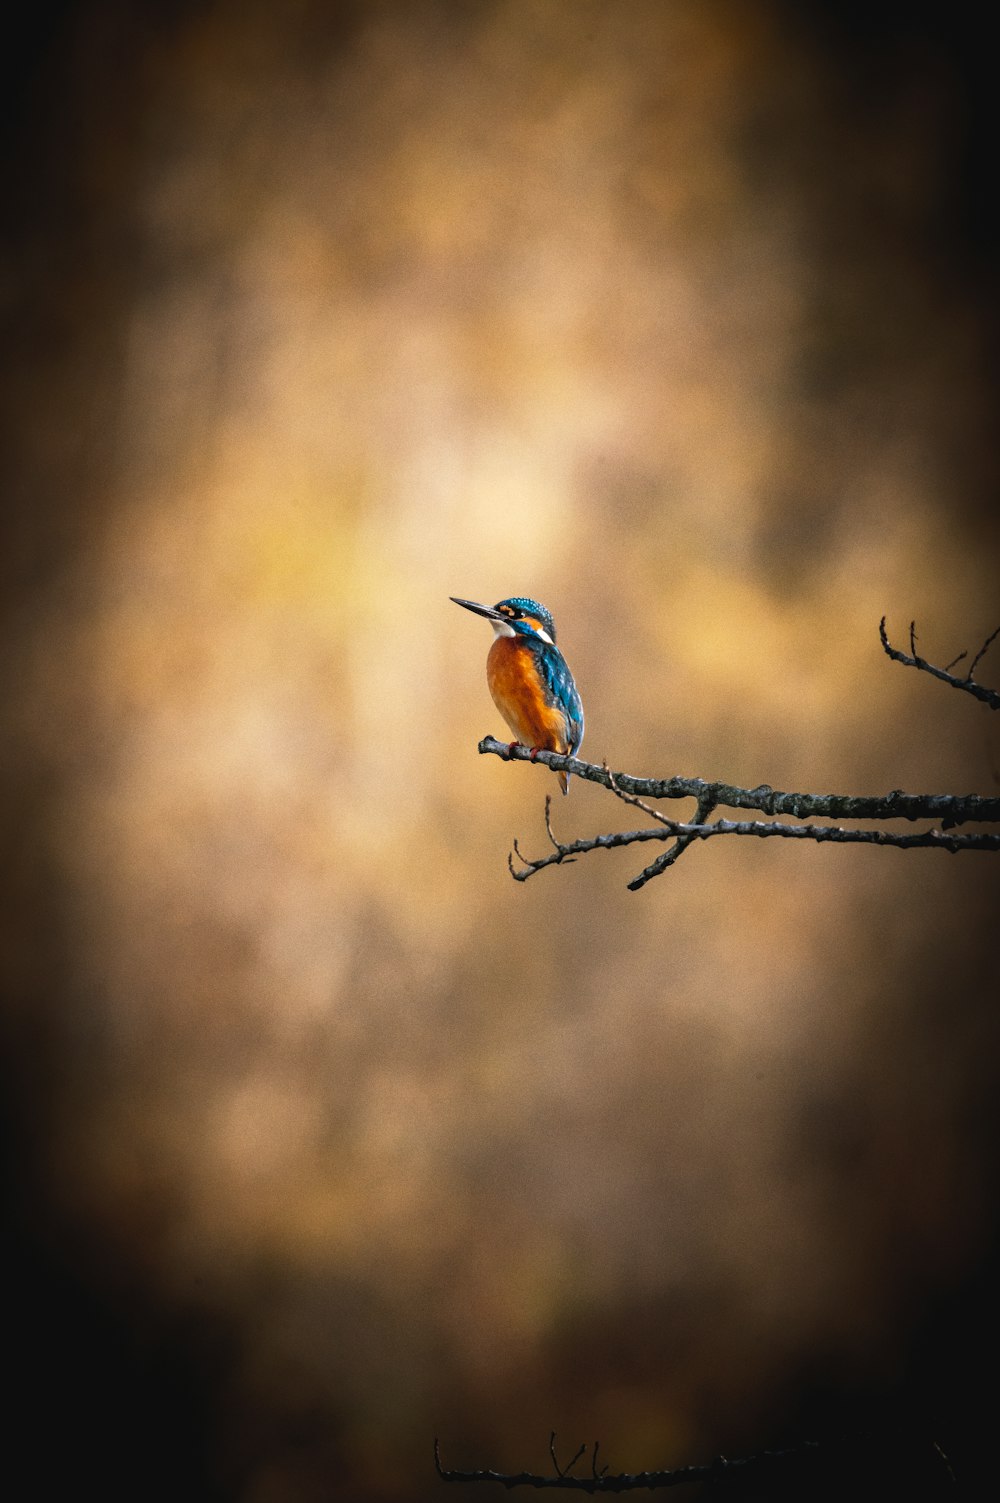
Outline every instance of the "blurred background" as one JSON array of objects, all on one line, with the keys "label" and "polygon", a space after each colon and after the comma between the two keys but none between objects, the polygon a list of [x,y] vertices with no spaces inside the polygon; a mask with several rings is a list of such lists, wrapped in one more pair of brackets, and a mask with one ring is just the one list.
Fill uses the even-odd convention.
[{"label": "blurred background", "polygon": [[[550,1429],[568,1453],[596,1436],[613,1471],[666,1467],[858,1427],[936,1438],[967,1479],[985,1454],[993,1410],[974,1363],[995,1347],[998,862],[991,857],[730,841],[701,846],[637,895],[625,889],[650,851],[602,853],[515,886],[505,865],[512,838],[540,854],[549,772],[476,755],[478,737],[504,731],[484,684],[489,628],[447,600],[531,594],[551,607],[587,709],[585,756],[640,775],[684,774],[811,791],[996,792],[1000,737],[987,709],[882,655],[879,617],[903,646],[911,617],[933,662],[976,649],[1000,620],[993,383],[996,248],[985,209],[994,108],[980,40],[959,7],[925,24],[882,21],[878,6],[513,0],[160,4],[89,0],[36,16],[5,59],[3,253],[3,1056],[10,1371],[36,1490],[98,1478],[106,1495],[296,1503],[441,1498],[431,1439],[451,1466],[547,1470]],[[634,813],[577,782],[553,812],[564,839],[635,825]],[[997,650],[978,676],[1000,682]]]}]

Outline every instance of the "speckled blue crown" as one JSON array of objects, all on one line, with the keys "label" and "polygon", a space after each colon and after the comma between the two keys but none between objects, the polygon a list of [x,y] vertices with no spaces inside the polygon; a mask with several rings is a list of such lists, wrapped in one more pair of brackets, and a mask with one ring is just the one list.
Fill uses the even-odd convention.
[{"label": "speckled blue crown", "polygon": [[554,642],[556,638],[554,621],[552,615],[545,606],[528,597],[512,597],[497,603],[495,609],[499,610],[504,607],[509,607],[521,614],[533,617],[541,622],[548,634]]}]

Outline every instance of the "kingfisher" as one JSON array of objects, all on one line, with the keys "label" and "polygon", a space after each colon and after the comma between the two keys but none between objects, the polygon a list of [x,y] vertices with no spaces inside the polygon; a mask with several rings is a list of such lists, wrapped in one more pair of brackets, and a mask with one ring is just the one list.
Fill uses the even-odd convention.
[{"label": "kingfisher", "polygon": [[[572,756],[578,751],[584,736],[584,710],[572,674],[556,642],[556,628],[551,612],[537,601],[524,597],[510,597],[491,607],[451,596],[453,602],[488,619],[496,636],[487,658],[487,683],[496,706],[517,739],[511,746],[521,743],[536,753],[542,749]],[[563,794],[568,793],[570,773],[561,770],[558,774]]]}]

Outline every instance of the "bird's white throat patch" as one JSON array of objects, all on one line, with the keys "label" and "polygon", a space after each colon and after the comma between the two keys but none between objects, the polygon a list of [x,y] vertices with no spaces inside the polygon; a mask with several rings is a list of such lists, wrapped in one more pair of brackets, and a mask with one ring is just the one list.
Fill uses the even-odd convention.
[{"label": "bird's white throat patch", "polygon": [[[512,625],[505,621],[492,620],[492,624],[496,637],[512,637],[518,634]],[[551,645],[553,644],[553,639],[547,631],[539,625],[533,634],[543,641]]]}]

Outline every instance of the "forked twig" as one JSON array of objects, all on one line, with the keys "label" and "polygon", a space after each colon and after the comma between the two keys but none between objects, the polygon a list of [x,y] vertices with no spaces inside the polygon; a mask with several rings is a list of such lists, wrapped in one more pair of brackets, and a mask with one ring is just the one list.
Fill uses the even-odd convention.
[{"label": "forked twig", "polygon": [[884,651],[893,660],[927,673],[952,686],[969,693],[993,709],[1000,709],[1000,692],[985,687],[973,681],[975,669],[993,642],[1000,633],[1000,626],[988,636],[974,657],[964,678],[956,676],[949,671],[968,656],[967,651],[963,651],[945,667],[935,666],[918,654],[916,648],[915,622],[910,623],[909,637],[911,650],[909,655],[895,648],[890,644],[886,630],[886,618],[882,617],[879,628],[880,637]]},{"label": "forked twig", "polygon": [[611,790],[625,802],[633,804],[649,814],[671,831],[676,837],[672,845],[627,885],[630,891],[638,890],[653,877],[659,874],[678,859],[708,823],[710,817],[717,804],[711,792],[703,792],[697,797],[695,818],[687,827],[686,831],[675,821],[671,821],[659,811],[632,794],[622,789],[605,762],[604,766],[608,773]]},{"label": "forked twig", "polygon": [[549,1451],[557,1476],[561,1479],[565,1479],[586,1450],[586,1443],[581,1443],[576,1452],[564,1469],[560,1467],[556,1457],[555,1448],[556,1431],[550,1432]]}]

